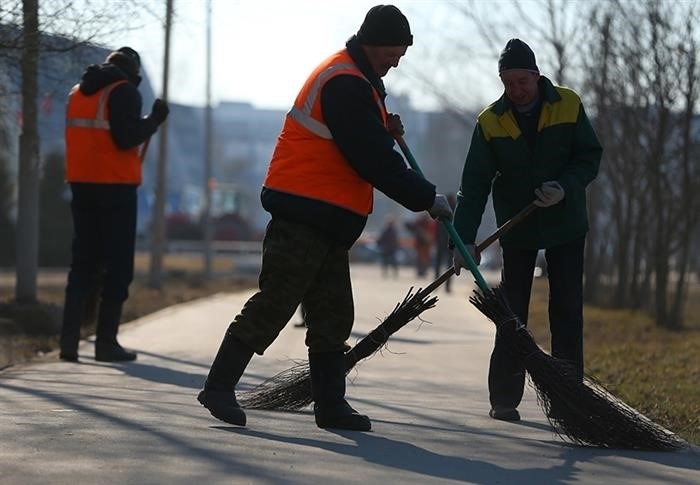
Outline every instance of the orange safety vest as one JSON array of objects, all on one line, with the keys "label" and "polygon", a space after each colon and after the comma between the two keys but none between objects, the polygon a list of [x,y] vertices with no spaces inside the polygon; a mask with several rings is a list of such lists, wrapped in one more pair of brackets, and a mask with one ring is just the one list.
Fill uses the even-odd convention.
[{"label": "orange safety vest", "polygon": [[65,135],[66,145],[66,181],[72,182],[141,184],[141,159],[139,146],[125,150],[118,148],[111,137],[109,119],[108,99],[111,92],[115,87],[127,81],[120,80],[105,87],[92,95],[85,95],[79,89],[79,85],[75,85],[70,91],[67,107]]},{"label": "orange safety vest", "polygon": [[[303,86],[285,120],[263,186],[269,189],[318,200],[344,208],[364,216],[372,212],[373,200],[373,186],[358,175],[344,157],[333,140],[330,132],[323,119],[320,93],[326,82],[338,75],[355,75],[369,82],[356,65],[347,51],[343,49],[322,62],[312,73]],[[379,107],[384,125],[387,125],[387,113],[378,91],[372,87],[375,100]]]}]

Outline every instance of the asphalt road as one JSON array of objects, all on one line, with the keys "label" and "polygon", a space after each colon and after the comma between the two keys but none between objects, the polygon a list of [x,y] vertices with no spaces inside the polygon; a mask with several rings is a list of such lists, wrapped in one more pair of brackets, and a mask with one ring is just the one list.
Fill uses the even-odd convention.
[{"label": "asphalt road", "polygon": [[[373,418],[373,430],[368,433],[328,431],[316,428],[310,408],[298,412],[248,411],[248,427],[239,428],[217,421],[195,400],[225,329],[251,293],[224,294],[172,307],[124,325],[119,335],[123,345],[139,351],[139,359],[134,363],[110,364],[94,362],[92,342],[81,344],[81,363],[62,363],[53,355],[0,373],[0,484],[10,484],[285,483],[390,483],[413,484],[440,483],[516,484],[611,483],[700,484],[700,455],[697,448],[668,453],[640,452],[579,447],[564,442],[553,433],[529,388],[520,409],[523,420],[516,424],[490,420],[485,376],[495,328],[467,302],[471,279],[462,275],[449,295],[440,288],[438,306],[423,313],[424,322],[413,322],[392,337],[388,349],[362,362],[350,376],[348,398],[355,408]],[[364,336],[395,307],[412,285],[426,285],[429,280],[416,280],[412,271],[406,268],[398,280],[384,280],[375,266],[357,266],[352,268],[356,303],[356,323],[353,339]],[[289,367],[294,359],[305,360],[304,330],[289,324],[263,357],[255,356],[239,387],[244,390]]]}]

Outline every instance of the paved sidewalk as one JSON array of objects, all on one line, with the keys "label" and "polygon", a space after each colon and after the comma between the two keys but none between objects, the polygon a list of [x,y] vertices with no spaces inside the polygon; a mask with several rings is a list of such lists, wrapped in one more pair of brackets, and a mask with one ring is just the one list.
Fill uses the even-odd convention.
[{"label": "paved sidewalk", "polygon": [[[55,356],[0,373],[0,484],[185,483],[312,483],[415,484],[438,483],[529,483],[700,484],[700,454],[696,448],[670,454],[581,448],[564,443],[553,434],[530,389],[520,409],[523,420],[517,424],[494,421],[487,416],[486,370],[495,330],[467,301],[469,278],[462,276],[448,295],[440,288],[438,306],[422,314],[427,323],[413,322],[393,336],[388,350],[362,362],[351,376],[347,394],[352,405],[373,419],[372,433],[323,431],[315,426],[310,408],[298,412],[248,411],[248,427],[239,429],[216,420],[195,400],[225,329],[251,293],[223,294],[161,311],[121,327],[121,343],[139,351],[139,361],[125,364],[104,364],[93,361],[93,343],[85,342],[80,349],[82,363],[60,363]],[[353,266],[356,307],[355,339],[365,335],[402,300],[411,285],[429,280],[416,281],[412,270],[405,268],[399,280],[383,280],[377,267]],[[240,385],[245,389],[290,366],[290,359],[306,359],[303,330],[289,325],[263,357],[255,356]]]}]

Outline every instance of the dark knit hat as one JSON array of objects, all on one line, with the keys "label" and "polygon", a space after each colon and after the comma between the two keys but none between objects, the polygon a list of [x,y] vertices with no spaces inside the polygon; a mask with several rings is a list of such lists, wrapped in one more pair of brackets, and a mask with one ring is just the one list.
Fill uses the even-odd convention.
[{"label": "dark knit hat", "polygon": [[413,44],[413,38],[407,18],[401,12],[398,8],[392,5],[376,5],[369,10],[357,34],[358,41],[362,44],[373,46],[409,46]]},{"label": "dark knit hat", "polygon": [[107,56],[106,63],[115,65],[121,69],[127,74],[133,76],[138,76],[140,71],[141,64],[139,54],[133,49],[129,47],[121,47]]},{"label": "dark knit hat", "polygon": [[535,55],[528,45],[519,39],[515,38],[509,40],[500,55],[498,63],[499,74],[505,71],[515,69],[521,69],[539,73],[536,63]]}]

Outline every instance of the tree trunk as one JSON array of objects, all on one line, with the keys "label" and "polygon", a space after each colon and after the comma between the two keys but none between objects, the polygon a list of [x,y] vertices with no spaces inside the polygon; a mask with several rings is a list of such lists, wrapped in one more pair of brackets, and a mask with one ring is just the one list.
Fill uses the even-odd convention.
[{"label": "tree trunk", "polygon": [[637,309],[642,307],[647,298],[648,286],[642,287],[649,281],[648,272],[646,278],[642,273],[643,268],[642,261],[646,261],[646,267],[650,268],[649,239],[649,224],[645,217],[644,200],[640,197],[637,202],[638,206],[635,218],[634,226],[635,228],[632,250],[632,265],[630,287],[630,291],[631,307]]},{"label": "tree trunk", "polygon": [[[629,218],[621,215],[617,221],[618,230],[617,231],[617,249],[616,253],[617,269],[617,283],[613,298],[613,305],[616,307],[622,307],[627,303],[629,271],[629,253],[630,237]],[[626,212],[621,208],[619,212]],[[623,202],[618,202],[619,206]]]},{"label": "tree trunk", "polygon": [[[155,203],[152,221],[152,236],[149,284],[150,288],[160,289],[162,285],[162,262],[166,244],[165,211],[165,200],[167,196],[167,179],[166,170],[168,133],[166,120],[159,129],[159,152],[157,166]],[[167,102],[168,98],[169,66],[170,54],[170,39],[173,7],[172,0],[167,0],[165,31],[165,47],[163,73],[162,99]]]},{"label": "tree trunk", "polygon": [[661,248],[657,247],[655,254],[655,284],[654,313],[656,324],[663,327],[668,327],[668,314],[667,291],[669,275],[669,269],[668,260]]},{"label": "tree trunk", "polygon": [[604,253],[600,251],[600,241],[605,238],[599,231],[601,208],[599,203],[601,190],[599,184],[594,182],[588,189],[588,204],[590,227],[585,246],[584,273],[585,277],[583,295],[584,301],[590,303],[595,302],[597,297],[600,284],[600,275],[602,268],[602,261],[604,257]]},{"label": "tree trunk", "polygon": [[23,43],[21,67],[22,71],[22,125],[20,139],[18,182],[18,207],[16,245],[16,283],[15,294],[18,302],[35,302],[37,293],[38,253],[38,236],[39,150],[39,139],[37,121],[37,80],[39,43],[38,0],[23,0]]},{"label": "tree trunk", "polygon": [[687,290],[687,272],[690,249],[690,240],[689,235],[683,238],[682,246],[679,252],[680,254],[677,261],[678,278],[675,285],[675,294],[673,299],[669,317],[669,328],[676,330],[682,329],[684,325],[684,317],[683,312]]}]

